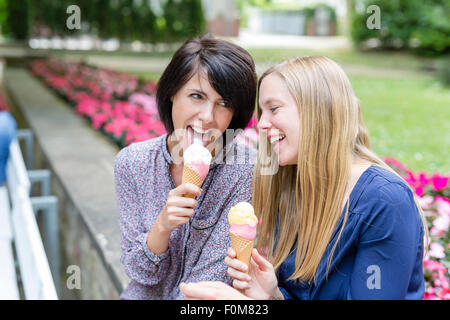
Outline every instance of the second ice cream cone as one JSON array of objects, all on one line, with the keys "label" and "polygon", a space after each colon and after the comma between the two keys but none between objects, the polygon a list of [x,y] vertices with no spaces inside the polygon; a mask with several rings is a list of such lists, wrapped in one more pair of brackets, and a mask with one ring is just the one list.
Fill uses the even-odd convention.
[{"label": "second ice cream cone", "polygon": [[[184,165],[183,168],[182,183],[191,183],[199,187],[201,187],[201,186],[203,182],[199,174],[194,170],[187,165]],[[192,194],[186,194],[183,196],[191,198],[195,198],[196,197]]]},{"label": "second ice cream cone", "polygon": [[230,231],[230,236],[232,244],[233,249],[236,251],[237,258],[238,260],[244,262],[249,268],[252,249],[253,249],[254,241],[249,240],[242,237],[231,232]]},{"label": "second ice cream cone", "polygon": [[[232,244],[233,249],[236,251],[236,257],[238,260],[244,262],[249,268],[250,263],[251,255],[254,244],[254,241],[249,240],[242,237],[231,232],[230,231],[230,236]],[[245,290],[238,290],[243,294],[245,294]]]}]

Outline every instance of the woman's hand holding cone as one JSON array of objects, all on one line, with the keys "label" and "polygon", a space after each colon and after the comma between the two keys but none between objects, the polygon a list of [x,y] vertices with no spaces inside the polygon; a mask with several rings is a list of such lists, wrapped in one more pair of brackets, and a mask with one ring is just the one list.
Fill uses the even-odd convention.
[{"label": "woman's hand holding cone", "polygon": [[239,290],[243,290],[246,296],[254,299],[261,300],[272,299],[279,296],[278,284],[275,272],[272,264],[259,254],[255,248],[253,249],[249,268],[242,262],[236,259],[236,253],[233,248],[229,248],[227,257],[225,258],[225,262],[228,266],[227,274],[233,278],[233,287]]},{"label": "woman's hand holding cone", "polygon": [[194,209],[197,205],[197,200],[182,196],[188,193],[197,196],[202,192],[201,188],[190,183],[183,183],[170,191],[165,205],[157,219],[157,222],[161,231],[170,232],[177,228],[181,225],[189,222],[190,217],[194,214]]}]

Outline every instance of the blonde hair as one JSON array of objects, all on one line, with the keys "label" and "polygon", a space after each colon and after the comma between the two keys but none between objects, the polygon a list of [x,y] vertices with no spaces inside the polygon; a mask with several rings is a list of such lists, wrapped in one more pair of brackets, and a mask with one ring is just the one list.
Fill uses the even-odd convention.
[{"label": "blonde hair", "polygon": [[[268,74],[276,73],[283,79],[298,107],[300,134],[297,164],[280,167],[274,175],[261,174],[263,165],[273,160],[273,152],[264,134],[260,134],[260,146],[254,174],[252,202],[256,213],[263,222],[260,227],[257,245],[258,250],[266,251],[276,270],[291,252],[296,243],[296,258],[294,272],[289,279],[300,279],[309,282],[315,278],[318,267],[340,218],[346,189],[350,174],[352,157],[357,156],[382,167],[397,175],[399,175],[371,150],[367,130],[364,124],[358,100],[354,93],[350,81],[340,66],[327,57],[305,57],[288,60],[269,69],[261,76],[257,88]],[[329,257],[327,264],[326,276],[328,277],[331,260],[346,223],[348,214],[348,199],[345,213],[344,211],[343,223]],[[415,197],[416,204],[421,216],[428,240],[427,226],[422,209]],[[279,233],[275,235],[277,220]]]}]

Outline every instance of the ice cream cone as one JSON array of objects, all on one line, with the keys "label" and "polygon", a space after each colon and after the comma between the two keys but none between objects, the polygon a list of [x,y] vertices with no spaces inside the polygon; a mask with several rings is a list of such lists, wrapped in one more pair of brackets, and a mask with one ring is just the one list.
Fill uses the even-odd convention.
[{"label": "ice cream cone", "polygon": [[[242,237],[231,232],[230,231],[230,236],[233,248],[236,252],[237,257],[236,257],[238,260],[244,262],[249,268],[250,263],[251,255],[254,244],[254,240],[249,240]],[[238,290],[243,294],[245,294],[245,290]]]},{"label": "ice cream cone", "polygon": [[[199,187],[203,184],[203,182],[199,174],[194,170],[187,165],[184,165],[183,168],[182,183],[191,183]],[[191,198],[195,198],[196,197],[192,194],[186,194],[183,196]]]},{"label": "ice cream cone", "polygon": [[231,232],[230,231],[230,236],[232,244],[233,249],[236,251],[237,258],[238,260],[244,262],[249,268],[250,263],[251,253],[253,248],[254,242],[254,240],[249,240],[242,237]]}]

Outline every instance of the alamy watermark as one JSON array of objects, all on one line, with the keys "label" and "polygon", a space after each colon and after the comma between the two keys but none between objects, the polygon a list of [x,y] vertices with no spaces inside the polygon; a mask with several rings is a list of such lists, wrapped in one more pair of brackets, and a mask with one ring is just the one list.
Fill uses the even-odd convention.
[{"label": "alamy watermark", "polygon": [[366,281],[366,285],[369,290],[380,289],[381,289],[381,270],[379,266],[377,265],[371,265],[367,267],[366,272],[366,273],[370,275]]},{"label": "alamy watermark", "polygon": [[381,11],[378,5],[371,5],[367,7],[366,13],[371,14],[366,21],[366,24],[367,28],[371,30],[376,29],[381,29]]},{"label": "alamy watermark", "polygon": [[70,290],[76,289],[79,290],[81,289],[81,270],[79,266],[75,265],[69,265],[66,270],[66,273],[71,276],[69,276],[66,282],[66,287]]},{"label": "alamy watermark", "polygon": [[81,11],[79,6],[77,5],[71,5],[67,7],[66,12],[66,13],[71,15],[66,19],[66,27],[70,30],[80,30],[81,28]]}]

